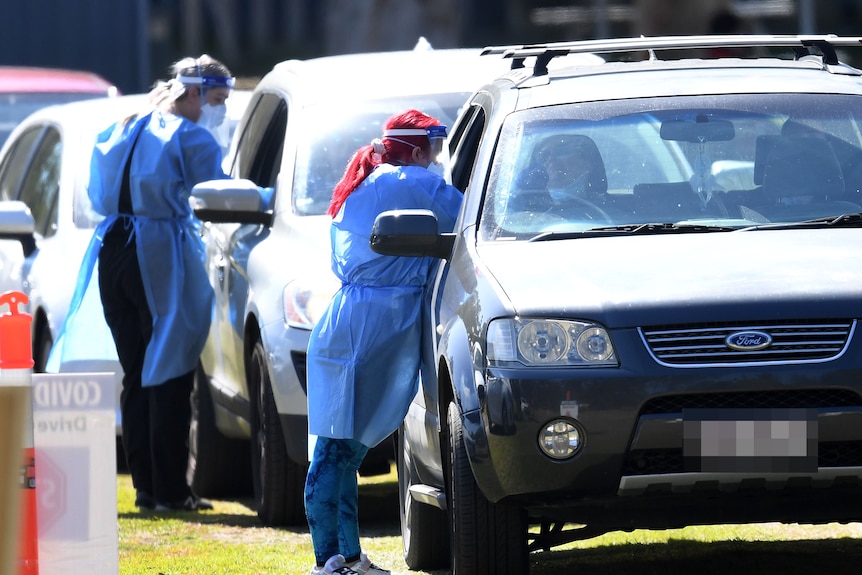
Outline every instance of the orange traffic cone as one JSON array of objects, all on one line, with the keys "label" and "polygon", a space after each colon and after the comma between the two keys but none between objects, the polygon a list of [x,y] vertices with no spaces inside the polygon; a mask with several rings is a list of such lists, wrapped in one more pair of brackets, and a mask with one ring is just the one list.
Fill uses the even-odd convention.
[{"label": "orange traffic cone", "polygon": [[19,304],[28,304],[28,298],[24,293],[11,291],[0,295],[0,307],[9,304],[9,313],[0,314],[0,379],[4,383],[16,385],[26,385],[28,389],[27,413],[23,447],[23,458],[20,478],[21,496],[20,508],[21,514],[19,537],[18,575],[38,575],[38,535],[36,515],[36,495],[35,458],[31,393],[33,360],[30,335],[32,318],[29,314],[20,312],[18,308]]}]

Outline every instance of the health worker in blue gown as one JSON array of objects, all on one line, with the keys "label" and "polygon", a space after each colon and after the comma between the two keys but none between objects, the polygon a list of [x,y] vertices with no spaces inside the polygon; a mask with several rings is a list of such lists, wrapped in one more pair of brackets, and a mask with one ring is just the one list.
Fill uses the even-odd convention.
[{"label": "health worker in blue gown", "polygon": [[421,303],[434,258],[384,256],[370,250],[370,232],[377,214],[392,209],[430,209],[437,215],[440,232],[452,231],[463,195],[438,175],[436,161],[447,131],[436,119],[416,110],[408,110],[387,120],[382,137],[357,151],[335,189],[329,211],[331,217],[332,268],[343,284],[310,336],[307,360],[308,415],[309,433],[317,436],[305,489],[306,514],[313,542],[317,572],[333,572],[345,565],[352,572],[377,574],[390,572],[374,566],[360,548],[357,514],[357,471],[369,448],[378,444],[399,427],[418,388],[421,347]]},{"label": "health worker in blue gown", "polygon": [[85,317],[75,317],[97,265],[100,300],[124,373],[121,397],[122,441],[139,508],[160,511],[212,509],[211,503],[196,496],[186,480],[193,375],[208,333],[214,296],[204,265],[205,255],[199,225],[188,203],[191,188],[202,181],[228,178],[222,169],[222,151],[211,132],[197,123],[215,99],[223,103],[235,83],[228,69],[218,61],[207,55],[185,59],[173,64],[170,81],[159,82],[150,95],[154,109],[112,125],[98,136],[92,158],[88,193],[94,209],[106,217],[96,229],[80,271],[76,293],[48,366],[67,359],[63,341],[84,333]]}]

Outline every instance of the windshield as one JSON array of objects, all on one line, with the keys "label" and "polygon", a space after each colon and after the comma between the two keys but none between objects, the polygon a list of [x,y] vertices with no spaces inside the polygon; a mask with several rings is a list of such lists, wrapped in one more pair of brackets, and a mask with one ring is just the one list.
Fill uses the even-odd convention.
[{"label": "windshield", "polygon": [[0,149],[16,125],[33,112],[48,105],[61,104],[80,100],[104,97],[106,93],[87,93],[73,92],[71,93],[0,93]]},{"label": "windshield", "polygon": [[[412,108],[420,110],[436,118],[450,128],[470,93],[448,93],[435,95],[422,95],[406,98],[357,103],[349,113],[332,114],[332,107],[321,105],[309,110],[307,129],[314,136],[303,141],[297,152],[294,182],[293,207],[295,213],[305,216],[325,214],[329,206],[334,187],[342,176],[349,160],[360,147],[370,144],[372,140],[381,136],[383,123],[393,114]],[[445,163],[445,151],[438,159]]]},{"label": "windshield", "polygon": [[491,169],[480,224],[481,240],[530,239],[540,234],[588,232],[595,229],[657,224],[733,229],[772,223],[796,222],[862,211],[862,100],[856,96],[813,94],[776,94],[679,97],[563,105],[512,113],[505,121]]}]

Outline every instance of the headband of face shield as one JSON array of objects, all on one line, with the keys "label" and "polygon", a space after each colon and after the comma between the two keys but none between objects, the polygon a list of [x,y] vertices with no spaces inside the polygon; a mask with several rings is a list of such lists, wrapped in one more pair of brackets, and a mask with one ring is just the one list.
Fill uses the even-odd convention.
[{"label": "headband of face shield", "polygon": [[390,129],[384,131],[383,136],[385,138],[395,139],[390,136],[427,136],[429,140],[440,139],[444,139],[447,135],[447,127],[443,125],[437,125],[422,129]]},{"label": "headband of face shield", "polygon": [[233,89],[235,84],[235,77],[205,75],[201,76],[186,76],[178,73],[176,80],[185,85],[199,85],[205,88],[222,88]]},{"label": "headband of face shield", "polygon": [[[396,141],[415,148],[415,144],[396,137],[394,136],[426,136],[429,141],[431,156],[427,169],[441,176],[443,175],[443,170],[442,166],[436,159],[439,154],[442,150],[444,140],[447,135],[447,126],[437,125],[422,129],[394,129],[384,130],[382,138]],[[381,140],[378,139],[372,142],[374,148],[374,152],[379,161],[385,150]]]}]

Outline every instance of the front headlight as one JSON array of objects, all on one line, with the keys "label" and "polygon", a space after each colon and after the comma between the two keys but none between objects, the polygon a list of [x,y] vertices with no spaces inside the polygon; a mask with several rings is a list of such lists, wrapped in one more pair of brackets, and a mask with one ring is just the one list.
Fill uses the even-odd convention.
[{"label": "front headlight", "polygon": [[283,302],[284,320],[289,326],[305,329],[312,329],[327,308],[332,297],[341,285],[333,275],[332,278],[319,278],[315,280],[310,280],[306,278],[293,280],[284,287],[283,294]]},{"label": "front headlight", "polygon": [[529,366],[617,366],[618,362],[610,337],[604,328],[592,322],[582,321],[539,319],[496,319],[489,324],[487,336],[487,356],[490,366],[503,366],[510,365],[514,362]]}]

